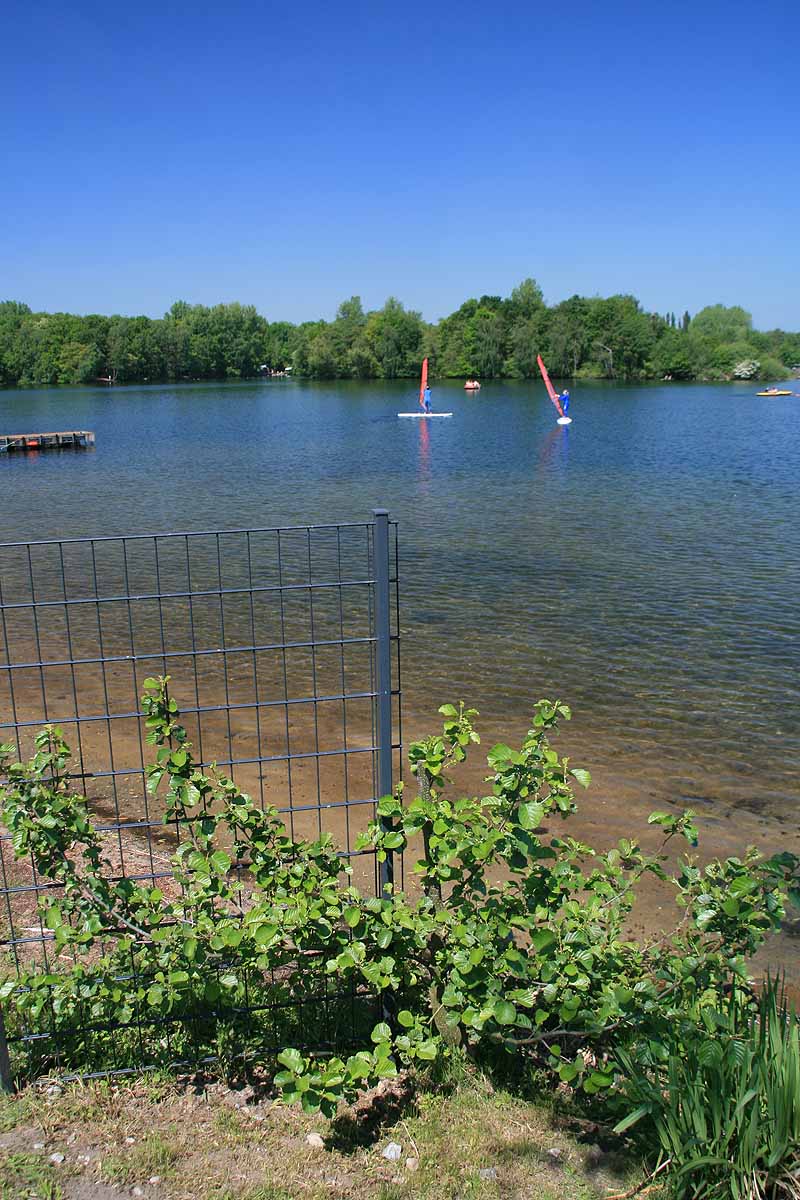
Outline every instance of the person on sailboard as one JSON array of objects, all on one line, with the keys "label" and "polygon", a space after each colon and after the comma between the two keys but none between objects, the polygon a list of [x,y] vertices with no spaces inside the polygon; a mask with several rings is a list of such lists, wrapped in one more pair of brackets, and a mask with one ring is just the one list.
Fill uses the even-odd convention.
[{"label": "person on sailboard", "polygon": [[426,413],[431,413],[431,394],[430,387],[426,384],[423,395],[423,406]]},{"label": "person on sailboard", "polygon": [[559,399],[565,416],[568,415],[570,400],[570,392],[566,389],[560,394]]}]

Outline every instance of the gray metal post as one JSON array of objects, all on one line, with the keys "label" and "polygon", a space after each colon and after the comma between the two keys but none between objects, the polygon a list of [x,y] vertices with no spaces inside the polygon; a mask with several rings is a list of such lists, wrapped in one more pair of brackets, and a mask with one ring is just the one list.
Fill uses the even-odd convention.
[{"label": "gray metal post", "polygon": [[13,1080],[10,1059],[5,1031],[2,1007],[0,1007],[0,1092],[13,1092]]},{"label": "gray metal post", "polygon": [[[389,515],[387,509],[374,509],[375,620],[378,770],[378,798],[389,794],[393,791],[392,734],[392,674],[389,567]],[[382,891],[393,883],[394,875],[393,853],[389,852],[386,861],[380,865],[380,886]]]}]

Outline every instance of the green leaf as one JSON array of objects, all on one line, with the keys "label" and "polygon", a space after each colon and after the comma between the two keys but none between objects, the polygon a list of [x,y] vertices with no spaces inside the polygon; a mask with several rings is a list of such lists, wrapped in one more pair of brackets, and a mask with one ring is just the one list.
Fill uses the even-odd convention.
[{"label": "green leaf", "polygon": [[432,1040],[428,1040],[419,1044],[416,1048],[415,1052],[417,1057],[425,1061],[434,1061],[438,1055],[438,1047],[436,1042]]},{"label": "green leaf", "polygon": [[219,850],[211,855],[210,861],[213,868],[218,874],[222,875],[227,874],[231,867],[232,861],[230,857],[223,850]]},{"label": "green leaf", "polygon": [[285,1066],[296,1075],[302,1071],[303,1067],[303,1057],[297,1049],[291,1048],[286,1048],[277,1055],[278,1062]]},{"label": "green leaf", "polygon": [[64,924],[60,907],[56,905],[47,908],[46,913],[46,924],[48,929],[55,930]]},{"label": "green leaf", "polygon": [[530,831],[535,830],[541,823],[544,812],[544,805],[532,802],[528,802],[520,805],[518,812],[519,823],[523,829]]},{"label": "green leaf", "polygon": [[583,788],[588,788],[591,782],[591,776],[589,771],[581,768],[570,769],[570,773]]},{"label": "green leaf", "polygon": [[451,718],[458,718],[458,710],[451,704],[445,704],[439,707],[438,712],[440,715]]},{"label": "green leaf", "polygon": [[490,767],[496,770],[505,765],[513,764],[520,757],[507,745],[502,743],[498,743],[487,753],[487,761]]},{"label": "green leaf", "polygon": [[534,933],[531,937],[531,941],[538,954],[541,953],[556,942],[556,936],[550,929],[542,929]]},{"label": "green leaf", "polygon": [[404,845],[404,836],[399,832],[392,831],[384,835],[383,840],[383,844],[386,849],[398,849]]},{"label": "green leaf", "polygon": [[354,928],[358,923],[361,917],[361,913],[359,908],[355,906],[351,906],[344,909],[343,916],[346,923],[350,928]]},{"label": "green leaf", "polygon": [[509,1001],[499,1000],[494,1004],[494,1014],[497,1021],[503,1025],[511,1025],[515,1023],[516,1017],[516,1009]]},{"label": "green leaf", "polygon": [[278,932],[278,927],[273,924],[266,923],[256,927],[254,934],[254,940],[257,945],[262,946],[272,941]]},{"label": "green leaf", "polygon": [[371,1033],[371,1039],[374,1044],[391,1041],[391,1030],[388,1024],[382,1022],[375,1026]]},{"label": "green leaf", "polygon": [[371,1075],[373,1067],[371,1056],[364,1052],[359,1052],[348,1059],[347,1064],[348,1074],[356,1081],[368,1078]]},{"label": "green leaf", "polygon": [[596,1070],[591,1072],[588,1081],[596,1088],[600,1089],[608,1087],[613,1083],[613,1072],[605,1072]]},{"label": "green leaf", "polygon": [[649,1114],[651,1110],[649,1105],[642,1104],[624,1117],[618,1124],[614,1126],[614,1133],[620,1134],[625,1132],[645,1116]]},{"label": "green leaf", "polygon": [[400,1025],[405,1028],[411,1028],[414,1024],[414,1018],[411,1012],[407,1010],[401,1010],[397,1015],[397,1020]]}]

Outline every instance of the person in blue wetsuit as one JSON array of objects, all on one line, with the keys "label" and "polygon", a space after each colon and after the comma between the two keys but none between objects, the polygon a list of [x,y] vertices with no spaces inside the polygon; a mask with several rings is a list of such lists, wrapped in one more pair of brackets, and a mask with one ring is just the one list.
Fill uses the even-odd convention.
[{"label": "person in blue wetsuit", "polygon": [[561,394],[559,398],[563,410],[564,416],[568,415],[568,413],[570,402],[570,394],[568,390],[564,390]]},{"label": "person in blue wetsuit", "polygon": [[423,396],[424,411],[427,413],[431,413],[431,394],[430,387],[426,385]]}]

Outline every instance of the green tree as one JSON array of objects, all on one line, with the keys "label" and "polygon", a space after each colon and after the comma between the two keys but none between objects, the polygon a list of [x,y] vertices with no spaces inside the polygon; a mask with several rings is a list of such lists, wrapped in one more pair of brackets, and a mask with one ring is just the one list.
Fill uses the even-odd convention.
[{"label": "green tree", "polygon": [[739,306],[726,307],[720,304],[703,308],[692,320],[692,333],[698,336],[707,337],[717,343],[734,342],[747,339],[752,327],[752,315]]},{"label": "green tree", "polygon": [[785,378],[800,360],[800,332],[753,330],[750,314],[740,307],[708,306],[693,319],[688,315],[645,313],[633,295],[574,297],[548,309],[537,281],[527,278],[505,299],[492,294],[469,299],[432,327],[393,297],[378,311],[366,313],[358,295],[341,302],[333,321],[267,322],[253,306],[235,303],[206,306],[177,300],[159,321],[144,317],[35,313],[19,301],[0,302],[0,385],[77,384],[110,375],[120,381],[246,378],[258,375],[262,365],[320,378],[398,378],[416,375],[426,354],[436,375],[447,377],[534,377],[541,353],[555,376],[728,379],[739,361],[759,361],[765,378]]},{"label": "green tree", "polygon": [[511,323],[531,320],[545,307],[542,289],[535,279],[528,277],[513,289],[509,298],[504,306],[507,317]]},{"label": "green tree", "polygon": [[547,352],[547,333],[548,325],[547,310],[543,308],[530,319],[514,322],[508,338],[509,357],[506,362],[506,373],[512,377],[529,378],[535,377],[538,372],[537,356]]},{"label": "green tree", "polygon": [[365,330],[365,344],[378,366],[380,378],[398,378],[411,376],[419,373],[423,356],[424,324],[419,313],[405,309],[402,303],[394,297],[389,297],[381,310],[369,314]]},{"label": "green tree", "polygon": [[298,343],[297,328],[289,322],[282,321],[270,323],[264,339],[264,363],[272,370],[283,370],[292,364],[294,351]]},{"label": "green tree", "polygon": [[670,328],[664,333],[655,346],[652,360],[654,373],[659,379],[689,380],[695,377],[695,367],[691,357],[686,339],[679,331]]},{"label": "green tree", "polygon": [[588,303],[584,299],[575,296],[558,305],[552,313],[549,328],[549,343],[552,369],[555,375],[570,376],[576,375],[583,361],[587,350],[592,341],[587,324]]}]

